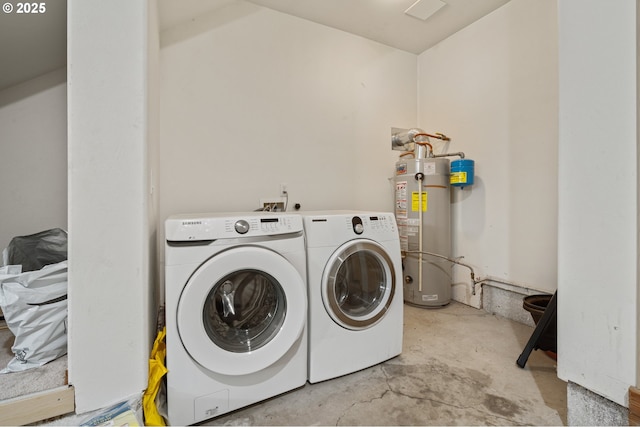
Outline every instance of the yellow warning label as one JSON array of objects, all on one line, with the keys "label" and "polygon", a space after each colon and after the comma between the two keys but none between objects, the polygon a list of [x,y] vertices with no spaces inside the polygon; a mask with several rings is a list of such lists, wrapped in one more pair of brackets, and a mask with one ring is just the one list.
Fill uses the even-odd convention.
[{"label": "yellow warning label", "polygon": [[[412,206],[411,210],[415,212],[419,210],[420,198],[420,193],[418,192],[412,192]],[[422,211],[427,211],[427,207],[428,205],[427,201],[428,197],[427,198],[428,194],[427,192],[423,192],[421,196],[422,198]]]},{"label": "yellow warning label", "polygon": [[450,184],[463,184],[467,183],[467,172],[452,172],[450,176]]}]

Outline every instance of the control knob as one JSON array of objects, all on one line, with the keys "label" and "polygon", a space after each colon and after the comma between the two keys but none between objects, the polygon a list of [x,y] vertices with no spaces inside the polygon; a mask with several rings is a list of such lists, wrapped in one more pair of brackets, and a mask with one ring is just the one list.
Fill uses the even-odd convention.
[{"label": "control knob", "polygon": [[352,226],[355,233],[359,235],[363,233],[364,229],[363,223],[361,218],[355,215],[352,219]]},{"label": "control knob", "polygon": [[245,220],[238,220],[234,225],[235,231],[240,234],[245,234],[249,231],[250,227],[249,223]]}]

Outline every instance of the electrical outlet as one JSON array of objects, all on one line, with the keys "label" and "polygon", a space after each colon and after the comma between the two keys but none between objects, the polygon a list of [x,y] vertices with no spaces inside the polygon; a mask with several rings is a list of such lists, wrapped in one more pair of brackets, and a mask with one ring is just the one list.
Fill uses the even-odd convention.
[{"label": "electrical outlet", "polygon": [[274,197],[270,198],[260,199],[260,204],[259,209],[266,211],[285,211],[286,197]]}]

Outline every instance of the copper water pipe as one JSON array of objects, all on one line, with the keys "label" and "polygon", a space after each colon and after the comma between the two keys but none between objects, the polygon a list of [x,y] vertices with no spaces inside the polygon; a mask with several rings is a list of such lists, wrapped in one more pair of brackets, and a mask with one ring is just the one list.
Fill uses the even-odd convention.
[{"label": "copper water pipe", "polygon": [[430,134],[426,133],[419,133],[415,135],[414,135],[413,139],[416,143],[415,138],[419,136],[424,136],[439,139],[444,141],[448,141],[451,139],[445,135],[441,133]]}]

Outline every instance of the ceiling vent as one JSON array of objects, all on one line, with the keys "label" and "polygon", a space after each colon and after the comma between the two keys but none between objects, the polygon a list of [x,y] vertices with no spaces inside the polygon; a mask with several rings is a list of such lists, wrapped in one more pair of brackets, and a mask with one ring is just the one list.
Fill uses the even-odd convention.
[{"label": "ceiling vent", "polygon": [[440,0],[418,0],[406,10],[405,9],[405,14],[409,15],[422,20],[426,20],[439,10],[441,8],[447,4]]}]

